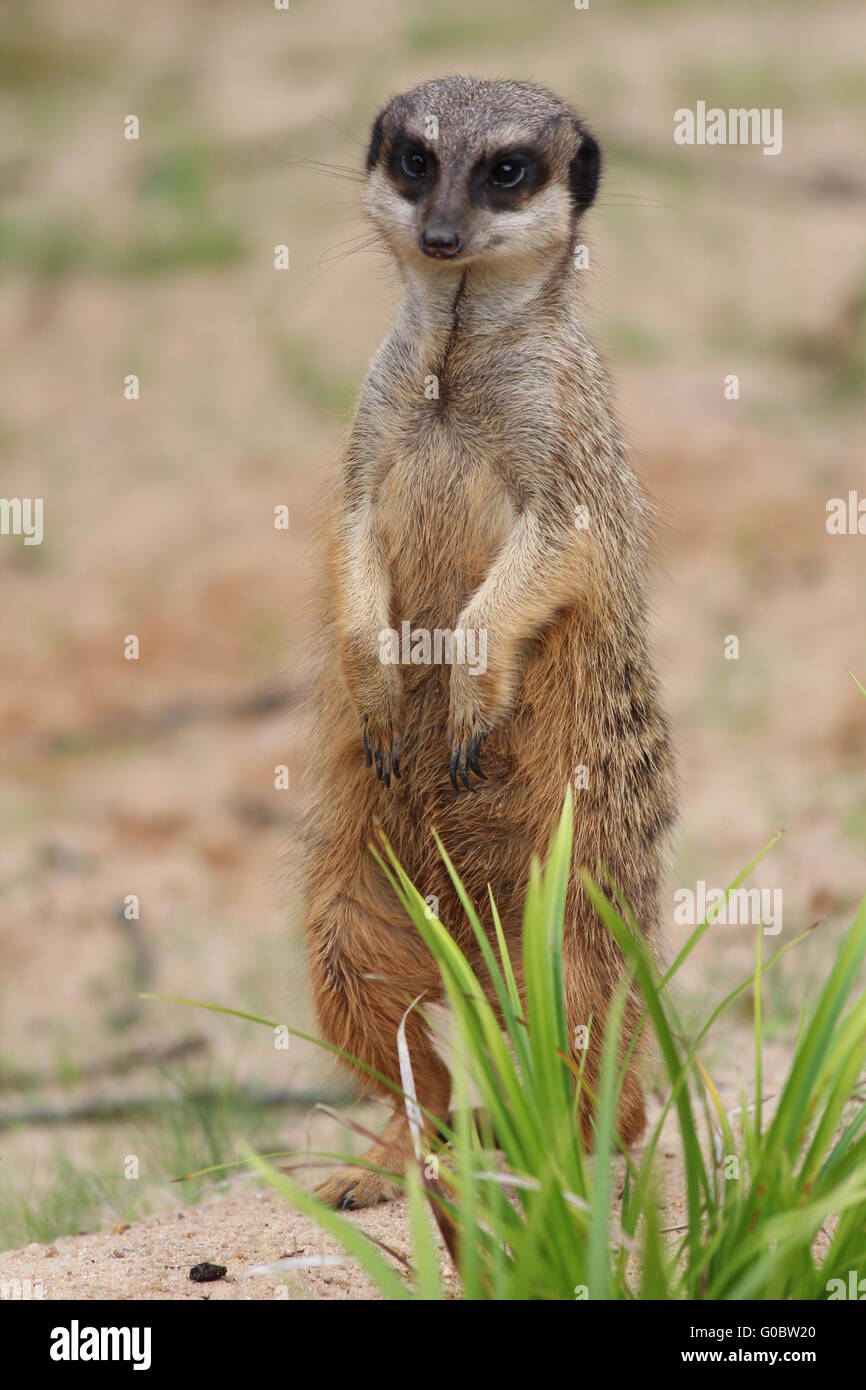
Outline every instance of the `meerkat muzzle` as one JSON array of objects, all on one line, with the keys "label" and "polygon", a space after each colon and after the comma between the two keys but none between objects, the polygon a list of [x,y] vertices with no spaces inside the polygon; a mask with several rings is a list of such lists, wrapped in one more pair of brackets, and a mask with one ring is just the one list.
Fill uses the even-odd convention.
[{"label": "meerkat muzzle", "polygon": [[434,230],[429,231],[425,230],[420,234],[419,243],[422,251],[427,255],[434,258],[451,258],[458,254],[463,244],[462,239],[457,232]]}]

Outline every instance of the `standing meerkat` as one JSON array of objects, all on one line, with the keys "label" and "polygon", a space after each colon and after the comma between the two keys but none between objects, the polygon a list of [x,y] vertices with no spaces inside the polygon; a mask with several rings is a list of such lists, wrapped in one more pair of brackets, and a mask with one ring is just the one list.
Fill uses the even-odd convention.
[{"label": "standing meerkat", "polygon": [[[306,933],[318,1022],[325,1037],[399,1084],[397,1027],[411,997],[426,989],[425,1005],[440,998],[439,973],[368,848],[383,830],[407,872],[474,964],[479,954],[431,835],[436,827],[471,897],[482,911],[491,884],[513,960],[518,961],[523,899],[531,857],[544,854],[568,784],[576,779],[574,857],[565,919],[564,976],[570,1036],[592,1021],[584,1075],[595,1086],[607,1009],[622,970],[622,957],[582,889],[578,870],[606,865],[650,942],[658,937],[658,887],[675,802],[670,742],[647,647],[645,577],[650,508],[625,458],[602,366],[582,327],[575,256],[580,218],[594,199],[600,173],[600,148],[570,106],[534,84],[455,77],[424,84],[388,103],[374,122],[367,160],[365,213],[397,262],[405,293],[390,332],[371,363],[345,450],[329,522],[316,709],[316,765],[307,850]],[[406,1027],[419,1101],[437,1117],[449,1114],[450,1073],[424,1021],[413,1010]],[[327,1177],[317,1194],[337,1206],[358,1208],[396,1195],[394,1180],[351,1167]],[[400,1100],[368,1160],[396,1174],[403,1171],[412,1146]],[[643,1096],[634,1058],[624,1081],[619,1114],[620,1137],[631,1144],[644,1128]],[[640,1013],[639,999],[629,994],[623,1028],[624,1048]]]}]

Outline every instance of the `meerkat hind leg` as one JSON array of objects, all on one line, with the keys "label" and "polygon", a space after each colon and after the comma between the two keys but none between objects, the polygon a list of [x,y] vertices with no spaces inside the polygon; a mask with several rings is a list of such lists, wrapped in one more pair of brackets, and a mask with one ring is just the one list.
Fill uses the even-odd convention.
[{"label": "meerkat hind leg", "polygon": [[[314,1195],[329,1205],[342,1209],[358,1209],[391,1200],[401,1195],[403,1188],[402,1180],[408,1164],[414,1160],[414,1147],[403,1100],[399,1098],[385,1126],[381,1137],[363,1156],[365,1162],[385,1171],[378,1172],[371,1168],[347,1165],[332,1172],[317,1185]],[[435,1053],[427,1057],[418,1057],[416,1048],[413,1065],[419,1103],[433,1115],[447,1118],[450,1093],[450,1076]],[[429,1122],[422,1133],[423,1152],[425,1156],[442,1144],[442,1137]]]},{"label": "meerkat hind leg", "polygon": [[[394,1199],[402,1193],[402,1183],[396,1179],[402,1178],[413,1154],[410,1132],[401,1106],[401,1110],[395,1110],[387,1121],[381,1139],[363,1155],[364,1161],[386,1171],[378,1172],[369,1167],[345,1166],[337,1169],[316,1185],[315,1194],[322,1202],[339,1209],[350,1210],[359,1209]],[[391,1172],[397,1177],[388,1177]]]}]

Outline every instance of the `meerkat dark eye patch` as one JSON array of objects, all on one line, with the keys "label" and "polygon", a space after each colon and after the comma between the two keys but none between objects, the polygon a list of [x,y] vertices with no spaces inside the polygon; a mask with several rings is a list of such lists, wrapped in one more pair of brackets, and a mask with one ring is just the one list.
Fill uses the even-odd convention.
[{"label": "meerkat dark eye patch", "polygon": [[581,143],[569,166],[569,186],[576,214],[580,215],[595,199],[601,172],[601,152],[597,140],[579,123],[577,127]]},{"label": "meerkat dark eye patch", "polygon": [[495,155],[479,162],[473,171],[470,182],[470,195],[474,204],[502,210],[512,210],[520,206],[547,181],[547,167],[538,153],[526,148],[499,152]]},{"label": "meerkat dark eye patch", "polygon": [[373,125],[366,160],[366,170],[371,172],[379,160],[382,148],[384,129],[384,112],[380,112]]},{"label": "meerkat dark eye patch", "polygon": [[416,140],[406,137],[400,137],[393,143],[389,161],[389,173],[403,196],[410,200],[417,200],[429,190],[435,180],[438,166],[435,155]]}]

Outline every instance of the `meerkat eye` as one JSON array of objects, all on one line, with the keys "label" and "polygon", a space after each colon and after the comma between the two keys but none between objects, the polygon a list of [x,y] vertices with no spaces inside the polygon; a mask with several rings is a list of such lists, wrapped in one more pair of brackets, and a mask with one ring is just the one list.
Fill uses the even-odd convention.
[{"label": "meerkat eye", "polygon": [[389,171],[398,191],[402,197],[411,202],[417,201],[425,196],[436,181],[438,170],[436,155],[427,149],[418,141],[412,138],[398,137],[392,147],[389,162]]},{"label": "meerkat eye", "polygon": [[520,210],[549,177],[549,166],[542,151],[531,148],[501,149],[479,161],[473,170],[470,182],[470,195],[477,206],[508,212]]},{"label": "meerkat eye", "polygon": [[501,160],[492,169],[489,177],[491,182],[498,187],[508,189],[513,188],[521,183],[526,173],[526,163],[521,159],[514,157]]},{"label": "meerkat eye", "polygon": [[423,178],[427,172],[427,159],[421,151],[416,149],[410,149],[403,152],[401,159],[401,168],[404,174],[411,179]]}]

